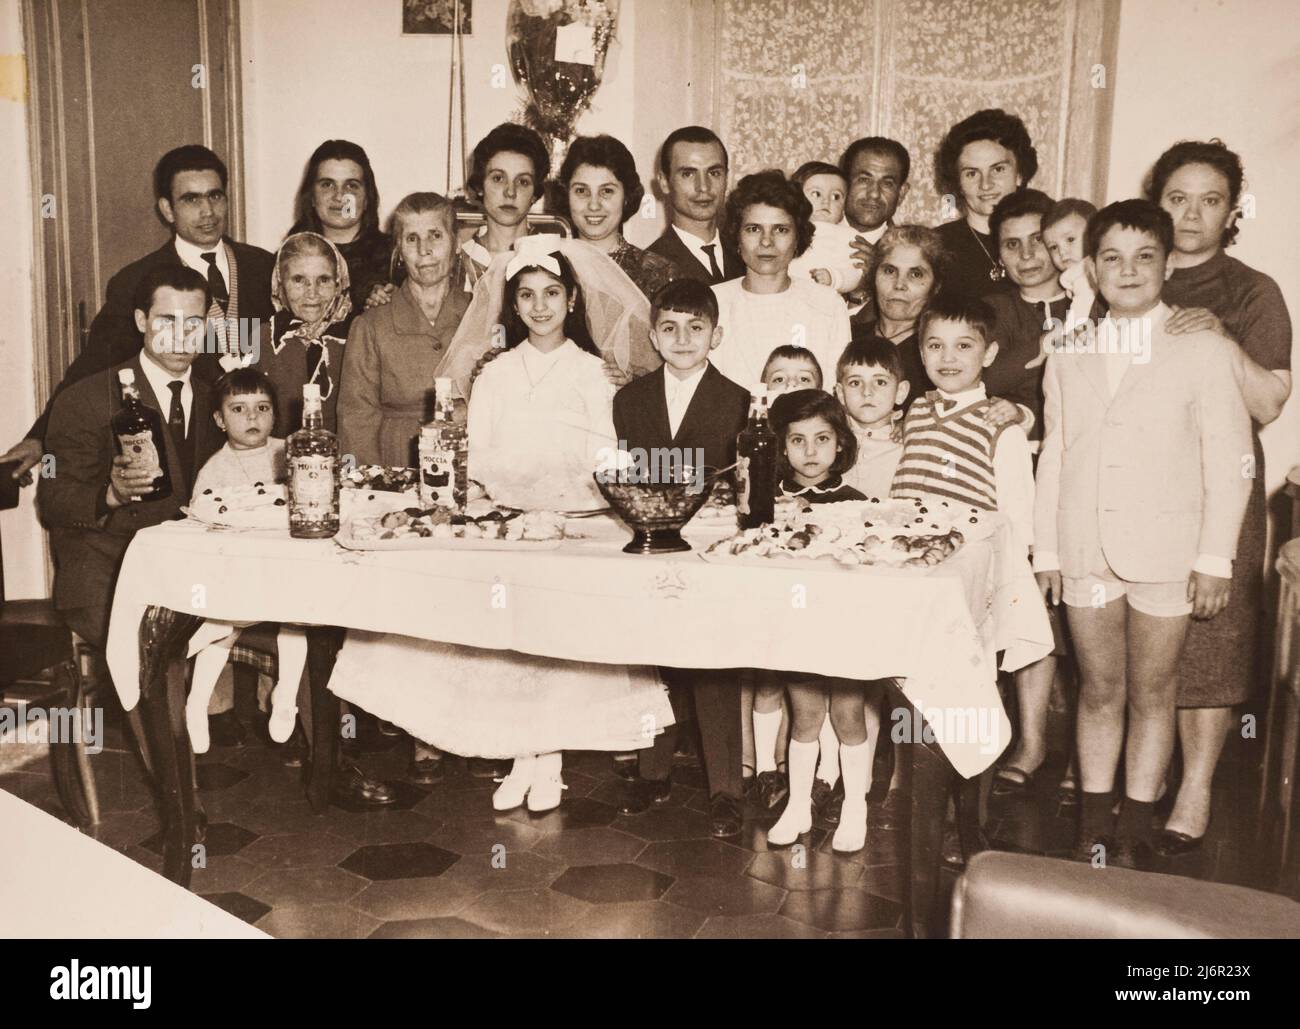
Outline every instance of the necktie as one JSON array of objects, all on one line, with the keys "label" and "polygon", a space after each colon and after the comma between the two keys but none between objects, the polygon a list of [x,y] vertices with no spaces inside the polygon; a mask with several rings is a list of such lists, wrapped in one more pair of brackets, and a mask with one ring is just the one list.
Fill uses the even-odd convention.
[{"label": "necktie", "polygon": [[174,381],[168,384],[172,395],[168,418],[168,425],[175,441],[179,444],[184,444],[186,437],[186,423],[181,396],[184,384],[180,381]]},{"label": "necktie", "polygon": [[719,266],[715,254],[716,244],[711,243],[702,246],[701,248],[709,258],[710,272],[714,283],[720,283],[723,279],[722,271]]},{"label": "necktie", "polygon": [[229,299],[229,292],[223,276],[216,262],[217,256],[215,252],[204,252],[201,256],[208,265],[207,279],[214,300],[224,308]]}]

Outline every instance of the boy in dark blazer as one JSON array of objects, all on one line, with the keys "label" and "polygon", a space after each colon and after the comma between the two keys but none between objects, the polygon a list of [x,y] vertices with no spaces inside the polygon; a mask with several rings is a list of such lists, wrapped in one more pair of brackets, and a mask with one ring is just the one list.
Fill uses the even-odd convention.
[{"label": "boy in dark blazer", "polygon": [[[651,339],[665,362],[663,368],[640,377],[619,390],[614,399],[613,415],[620,446],[653,452],[654,448],[677,449],[694,464],[693,455],[702,451],[704,466],[721,470],[735,461],[736,437],[747,421],[749,393],[722,375],[708,360],[709,352],[721,342],[717,302],[712,290],[703,282],[686,277],[667,284],[651,302]],[[703,749],[703,762],[709,789],[711,833],[718,838],[740,834],[742,802],[740,682],[735,670],[688,670],[663,668],[660,672],[669,686],[678,724],[687,688],[692,690]],[[668,799],[671,788],[670,774],[677,738],[676,724],[658,736],[652,748],[640,751],[640,780],[633,783],[620,809],[633,814]]]},{"label": "boy in dark blazer", "polygon": [[[225,441],[213,422],[211,387],[190,369],[200,348],[211,297],[206,280],[189,267],[168,265],[148,272],[136,289],[134,318],[146,342],[138,354],[112,368],[100,370],[59,392],[51,407],[45,446],[55,459],[55,475],[39,480],[38,503],[42,521],[49,530],[55,566],[54,601],[72,630],[97,648],[104,645],[115,580],[123,556],[136,530],[181,517],[180,508],[188,502],[196,471]],[[148,501],[136,499],[152,490],[152,478],[115,452],[111,420],[122,404],[118,370],[131,369],[142,403],[161,412],[167,467],[173,487],[170,497]]]}]

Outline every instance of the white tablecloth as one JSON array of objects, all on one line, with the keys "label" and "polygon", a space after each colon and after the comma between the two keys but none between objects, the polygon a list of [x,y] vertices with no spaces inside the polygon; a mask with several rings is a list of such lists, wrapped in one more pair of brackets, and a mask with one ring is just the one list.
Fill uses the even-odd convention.
[{"label": "white tablecloth", "polygon": [[988,767],[1008,743],[1011,730],[995,686],[995,650],[1006,650],[1003,667],[1014,670],[1050,652],[1051,631],[1026,561],[1006,554],[1007,529],[999,523],[991,540],[969,543],[947,562],[928,570],[845,569],[829,563],[768,561],[764,567],[725,566],[704,561],[698,552],[648,557],[621,554],[629,533],[612,520],[590,519],[569,524],[598,537],[539,552],[465,551],[352,552],[328,540],[295,540],[273,534],[216,532],[188,522],[167,523],[136,534],[118,576],[107,646],[107,660],[123,704],[129,710],[138,700],[138,626],[146,607],[156,605],[209,618],[208,637],[222,635],[231,622],[265,621],[333,625],[572,660],[698,668],[760,667],[866,680],[902,676],[908,698],[925,713],[937,741],[959,772],[970,777]]}]

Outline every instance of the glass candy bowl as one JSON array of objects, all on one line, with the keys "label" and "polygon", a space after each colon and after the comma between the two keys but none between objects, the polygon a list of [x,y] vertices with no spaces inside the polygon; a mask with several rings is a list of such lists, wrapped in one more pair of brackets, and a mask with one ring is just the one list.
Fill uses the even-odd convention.
[{"label": "glass candy bowl", "polygon": [[680,530],[708,500],[714,479],[706,477],[700,485],[692,478],[682,482],[644,483],[619,480],[627,477],[598,472],[593,475],[598,489],[625,523],[634,529],[633,539],[622,549],[625,553],[642,554],[659,554],[691,550],[690,545],[681,537]]}]

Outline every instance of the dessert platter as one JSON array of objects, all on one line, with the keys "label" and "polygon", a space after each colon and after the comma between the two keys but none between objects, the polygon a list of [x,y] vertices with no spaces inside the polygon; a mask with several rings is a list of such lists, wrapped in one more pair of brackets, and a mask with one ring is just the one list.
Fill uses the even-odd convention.
[{"label": "dessert platter", "polygon": [[988,537],[992,525],[987,513],[955,502],[912,499],[871,500],[817,505],[779,506],[773,523],[741,531],[713,544],[700,556],[713,563],[771,566],[772,561],[812,562],[849,568],[880,566],[890,568],[931,568],[954,554],[965,542]]},{"label": "dessert platter", "polygon": [[353,550],[545,550],[558,548],[564,538],[564,515],[549,511],[516,511],[503,509],[484,499],[469,502],[463,516],[444,508],[401,507],[381,513],[356,515],[345,522],[335,540],[343,547]]},{"label": "dessert platter", "polygon": [[189,506],[182,509],[189,517],[213,529],[242,531],[273,530],[288,532],[289,516],[285,485],[260,481],[247,485],[206,489],[193,498]]}]

